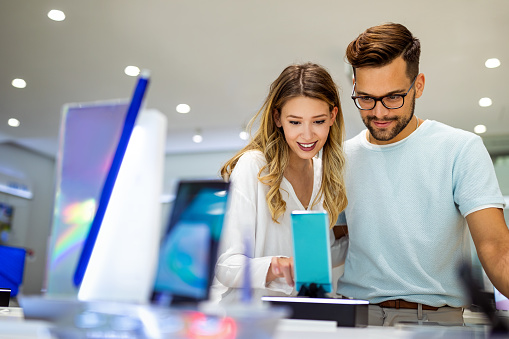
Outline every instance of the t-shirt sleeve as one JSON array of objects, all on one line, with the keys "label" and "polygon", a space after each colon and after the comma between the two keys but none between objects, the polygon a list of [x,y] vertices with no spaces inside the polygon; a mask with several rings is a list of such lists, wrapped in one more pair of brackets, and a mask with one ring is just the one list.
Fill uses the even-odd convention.
[{"label": "t-shirt sleeve", "polygon": [[501,204],[505,206],[505,202],[500,190],[492,161],[480,137],[476,136],[467,141],[462,147],[455,160],[453,172],[453,190],[454,200],[463,216],[477,207],[489,204]]}]

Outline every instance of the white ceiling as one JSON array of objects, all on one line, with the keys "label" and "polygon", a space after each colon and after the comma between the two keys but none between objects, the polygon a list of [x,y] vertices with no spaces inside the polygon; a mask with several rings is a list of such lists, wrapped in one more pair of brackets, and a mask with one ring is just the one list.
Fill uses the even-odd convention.
[{"label": "white ceiling", "polygon": [[[287,65],[296,62],[314,61],[326,67],[340,86],[348,138],[360,131],[363,126],[350,97],[352,87],[344,61],[344,51],[348,43],[368,27],[389,21],[405,24],[422,42],[421,71],[427,76],[424,94],[417,102],[416,113],[420,118],[437,120],[470,131],[479,123],[487,126],[487,135],[509,135],[509,95],[507,87],[509,76],[509,2],[505,0],[355,1],[239,0],[235,1],[213,0],[0,0],[0,142],[14,142],[51,156],[56,154],[62,104],[66,103],[125,98],[131,95],[136,79],[125,75],[122,70],[129,65],[150,69],[152,76],[145,106],[161,110],[168,118],[168,152],[196,152],[239,148],[243,144],[237,134],[263,102],[270,84]],[[61,9],[68,16],[62,23],[49,20],[46,15],[50,9]],[[498,69],[484,68],[485,59],[498,57],[503,63]],[[196,128],[202,128],[204,141],[196,145],[190,140]],[[181,103],[190,104],[191,112],[185,116],[176,112],[174,107]],[[24,90],[10,86],[13,78],[24,78],[28,85]],[[480,97],[492,97],[493,105],[487,108],[478,107]],[[7,120],[11,117],[19,119],[21,124],[18,128],[8,127]]]}]

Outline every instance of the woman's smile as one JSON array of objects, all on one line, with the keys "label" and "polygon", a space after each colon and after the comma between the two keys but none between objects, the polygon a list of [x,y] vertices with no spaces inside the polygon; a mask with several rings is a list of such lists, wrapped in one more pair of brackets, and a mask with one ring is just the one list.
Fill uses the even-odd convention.
[{"label": "woman's smile", "polygon": [[317,141],[310,143],[301,143],[297,142],[297,143],[302,150],[307,151],[311,151],[315,148]]}]

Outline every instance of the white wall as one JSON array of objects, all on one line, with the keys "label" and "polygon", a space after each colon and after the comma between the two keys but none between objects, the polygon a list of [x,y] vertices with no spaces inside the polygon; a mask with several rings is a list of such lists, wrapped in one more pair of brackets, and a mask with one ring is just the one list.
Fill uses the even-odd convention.
[{"label": "white wall", "polygon": [[164,232],[171,206],[171,201],[173,198],[178,180],[185,179],[220,178],[219,173],[221,166],[235,154],[237,150],[230,151],[184,154],[168,154],[165,161],[164,180],[163,194],[165,195],[165,203],[163,203],[162,216],[162,231]]},{"label": "white wall", "polygon": [[504,156],[499,156],[495,158],[494,162],[494,166],[497,177],[502,194],[506,197],[506,203],[507,205],[504,211],[506,223],[509,227],[509,167],[509,154]]},{"label": "white wall", "polygon": [[188,179],[212,177],[213,178],[219,178],[219,173],[220,167],[236,153],[236,150],[232,151],[215,152],[182,154],[168,154],[166,157],[165,166],[164,185],[163,192],[169,194],[173,193],[175,182],[179,179]]},{"label": "white wall", "polygon": [[495,170],[502,194],[509,196],[509,155],[506,156],[499,156],[494,160],[494,164]]}]

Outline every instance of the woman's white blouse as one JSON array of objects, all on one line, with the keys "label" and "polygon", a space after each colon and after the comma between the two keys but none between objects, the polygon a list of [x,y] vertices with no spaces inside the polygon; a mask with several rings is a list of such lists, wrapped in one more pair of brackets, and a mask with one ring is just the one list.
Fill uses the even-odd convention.
[{"label": "woman's white blouse", "polygon": [[[244,270],[248,259],[250,268],[252,295],[255,300],[265,295],[280,296],[296,294],[296,291],[285,282],[284,278],[279,278],[266,285],[266,278],[272,257],[292,257],[291,212],[295,210],[306,210],[297,197],[290,182],[284,178],[281,184],[280,190],[286,203],[286,211],[279,219],[279,224],[273,221],[266,201],[266,197],[269,187],[258,180],[259,171],[266,163],[264,156],[260,151],[248,151],[240,158],[232,173],[228,208],[221,238],[221,244],[216,269],[216,277],[211,292],[211,301],[238,301],[240,297],[240,289],[243,283]],[[322,172],[321,159],[313,158],[314,177],[313,188],[310,204],[313,202],[320,188]],[[322,200],[314,206],[310,206],[309,210],[323,210]],[[333,255],[333,265],[338,263],[338,254],[336,250]],[[334,244],[334,237],[331,230],[331,244]],[[333,248],[339,246],[336,241]],[[346,248],[342,245],[344,253]],[[344,262],[344,257],[339,259]]]}]

